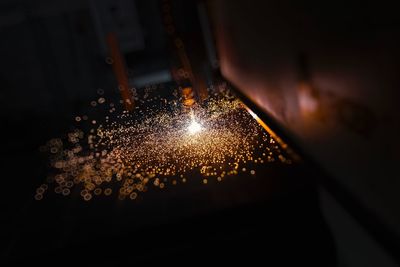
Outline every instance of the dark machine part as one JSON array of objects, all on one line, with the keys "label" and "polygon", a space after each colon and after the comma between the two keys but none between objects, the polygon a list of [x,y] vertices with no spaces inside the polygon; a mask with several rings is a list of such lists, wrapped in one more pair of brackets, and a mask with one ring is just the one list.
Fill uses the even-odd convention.
[{"label": "dark machine part", "polygon": [[175,5],[182,4],[187,6],[183,10],[197,8],[191,3],[188,4],[184,2],[167,0],[162,0],[161,5],[162,14],[165,31],[168,35],[170,52],[173,56],[173,64],[171,68],[172,76],[176,82],[182,89],[183,104],[190,107],[197,101],[203,101],[207,96],[207,86],[202,68],[204,64],[205,52],[204,45],[198,45],[198,43],[204,42],[201,35],[197,34],[201,29],[198,20],[194,19],[192,23],[195,26],[188,27],[181,21],[187,21],[187,14],[184,12],[177,12]]},{"label": "dark machine part", "polygon": [[[6,87],[1,96],[3,121],[9,126],[6,165],[14,179],[5,180],[5,188],[19,188],[19,192],[7,189],[4,226],[0,235],[5,243],[0,255],[5,262],[53,263],[58,265],[91,264],[116,266],[154,263],[207,264],[259,264],[287,266],[393,266],[398,257],[398,183],[391,174],[397,158],[399,129],[394,126],[397,121],[398,81],[397,20],[394,9],[383,4],[338,2],[330,4],[314,1],[304,4],[293,1],[196,1],[140,0],[62,1],[57,5],[42,0],[30,5],[25,1],[0,3],[2,14],[6,15],[0,24],[4,39],[0,49],[4,63],[0,73],[2,84]],[[256,177],[241,176],[225,183],[199,187],[194,183],[164,192],[149,191],[145,198],[132,202],[104,199],[97,202],[83,203],[77,199],[61,199],[54,196],[44,202],[34,202],[31,194],[46,175],[45,160],[36,152],[31,152],[50,138],[63,132],[72,114],[86,112],[84,107],[98,88],[115,88],[119,82],[106,59],[109,54],[106,35],[114,32],[124,61],[130,87],[142,88],[154,84],[174,84],[181,87],[182,97],[188,107],[207,97],[203,88],[227,80],[242,100],[302,160],[292,166],[263,166]],[[121,94],[117,91],[106,94],[110,98],[119,99]],[[26,97],[22,98],[14,92],[23,92]],[[14,99],[12,106],[7,99]]]},{"label": "dark machine part", "polygon": [[[391,261],[382,250],[382,245],[390,255],[398,261],[400,243],[399,188],[397,164],[400,146],[398,139],[400,133],[398,105],[400,80],[398,73],[400,58],[398,47],[400,20],[392,4],[387,1],[377,3],[373,1],[335,1],[329,4],[321,1],[307,1],[303,3],[295,1],[231,1],[219,0],[210,2],[217,48],[222,75],[240,90],[244,98],[248,98],[260,114],[267,114],[264,119],[287,136],[287,140],[295,140],[295,146],[309,156],[330,178],[320,177],[319,181],[375,239],[367,242],[365,236],[352,239],[355,227],[348,221],[340,216],[330,221],[337,234],[337,241],[343,248],[342,253],[353,259],[353,263],[379,265],[384,263],[391,267]],[[354,254],[352,246],[365,253]],[[373,255],[369,261],[365,255]]]}]

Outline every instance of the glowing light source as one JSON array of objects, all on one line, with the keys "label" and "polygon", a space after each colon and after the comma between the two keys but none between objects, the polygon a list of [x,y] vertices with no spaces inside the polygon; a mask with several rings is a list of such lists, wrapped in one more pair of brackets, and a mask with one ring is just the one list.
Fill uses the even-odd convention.
[{"label": "glowing light source", "polygon": [[194,120],[193,119],[190,125],[189,125],[187,129],[190,134],[194,134],[199,132],[204,128],[199,123]]}]

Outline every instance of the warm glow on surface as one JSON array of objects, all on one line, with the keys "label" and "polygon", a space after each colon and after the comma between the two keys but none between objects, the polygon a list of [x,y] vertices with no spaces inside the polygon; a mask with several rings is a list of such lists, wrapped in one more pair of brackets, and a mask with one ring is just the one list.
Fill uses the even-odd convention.
[{"label": "warm glow on surface", "polygon": [[267,126],[265,122],[260,119],[251,109],[244,104],[242,103],[245,108],[249,113],[259,124],[261,126],[280,144],[282,148],[284,148],[295,160],[299,161],[300,159],[300,157],[291,149],[288,146],[281,138],[276,135],[274,131]]},{"label": "warm glow on surface", "polygon": [[239,99],[235,98],[223,89],[209,94],[208,100],[189,108],[180,103],[178,91],[168,99],[162,98],[156,93],[138,102],[134,112],[119,111],[113,102],[109,103],[102,95],[97,101],[92,101],[91,106],[104,108],[108,112],[104,119],[100,113],[97,117],[89,117],[84,114],[75,117],[76,129],[67,133],[68,139],[52,138],[41,150],[50,154],[51,171],[55,174],[50,176],[49,182],[41,185],[36,192],[35,199],[40,200],[49,189],[57,194],[65,196],[78,193],[85,202],[98,197],[116,196],[121,200],[126,199],[135,200],[152,186],[161,189],[187,182],[189,178],[197,180],[204,185],[212,185],[215,181],[220,182],[231,176],[236,176],[243,172],[255,175],[254,165],[276,162],[291,165],[292,161],[282,149],[287,147],[253,111],[247,112]]},{"label": "warm glow on surface", "polygon": [[194,120],[193,119],[191,123],[188,127],[188,131],[190,134],[194,134],[199,132],[203,129],[202,128],[201,124],[200,124]]}]

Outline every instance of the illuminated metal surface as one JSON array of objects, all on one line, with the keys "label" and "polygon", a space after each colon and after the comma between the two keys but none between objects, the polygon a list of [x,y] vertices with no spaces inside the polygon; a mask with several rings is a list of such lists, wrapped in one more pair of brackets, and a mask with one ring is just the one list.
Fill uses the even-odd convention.
[{"label": "illuminated metal surface", "polygon": [[[109,114],[102,120],[96,120],[84,115],[74,118],[78,124],[77,129],[68,134],[68,142],[57,139],[50,140],[45,149],[51,154],[51,163],[56,172],[49,180],[49,184],[44,184],[38,188],[35,197],[39,201],[47,189],[52,188],[57,194],[68,195],[75,190],[80,191],[80,196],[85,200],[90,200],[96,196],[117,194],[119,199],[136,199],[139,193],[147,191],[150,185],[162,189],[169,185],[186,182],[188,178],[197,179],[203,184],[208,184],[209,178],[220,182],[230,176],[235,176],[242,172],[248,172],[252,175],[256,174],[255,165],[276,162],[291,164],[293,159],[284,151],[287,147],[261,120],[238,99],[234,97],[223,86],[216,89],[204,103],[193,106],[189,111],[178,98],[168,99],[162,98],[147,91],[145,97],[131,114],[126,111],[118,112],[115,105],[106,101],[103,96],[93,103],[99,108],[109,106]],[[84,132],[85,124],[91,124],[91,129]]]},{"label": "illuminated metal surface", "polygon": [[286,142],[283,141],[266,123],[260,118],[248,107],[243,103],[242,103],[245,108],[250,114],[268,133],[272,138],[276,140],[283,149],[296,161],[300,161],[300,156],[291,149]]}]

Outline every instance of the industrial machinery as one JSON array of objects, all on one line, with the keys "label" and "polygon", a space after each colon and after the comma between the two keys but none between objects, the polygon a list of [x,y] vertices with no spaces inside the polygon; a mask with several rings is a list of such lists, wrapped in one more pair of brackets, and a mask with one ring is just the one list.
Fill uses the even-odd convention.
[{"label": "industrial machinery", "polygon": [[5,264],[32,263],[63,265],[80,264],[106,266],[157,264],[232,264],[284,266],[396,266],[399,262],[400,232],[397,168],[399,146],[398,107],[398,19],[393,8],[382,3],[337,1],[333,3],[284,1],[170,0],[22,1],[0,3],[0,30],[4,38],[0,43],[3,62],[0,76],[4,89],[0,96],[7,143],[4,163],[5,213],[1,236],[4,241],[1,257]]}]

